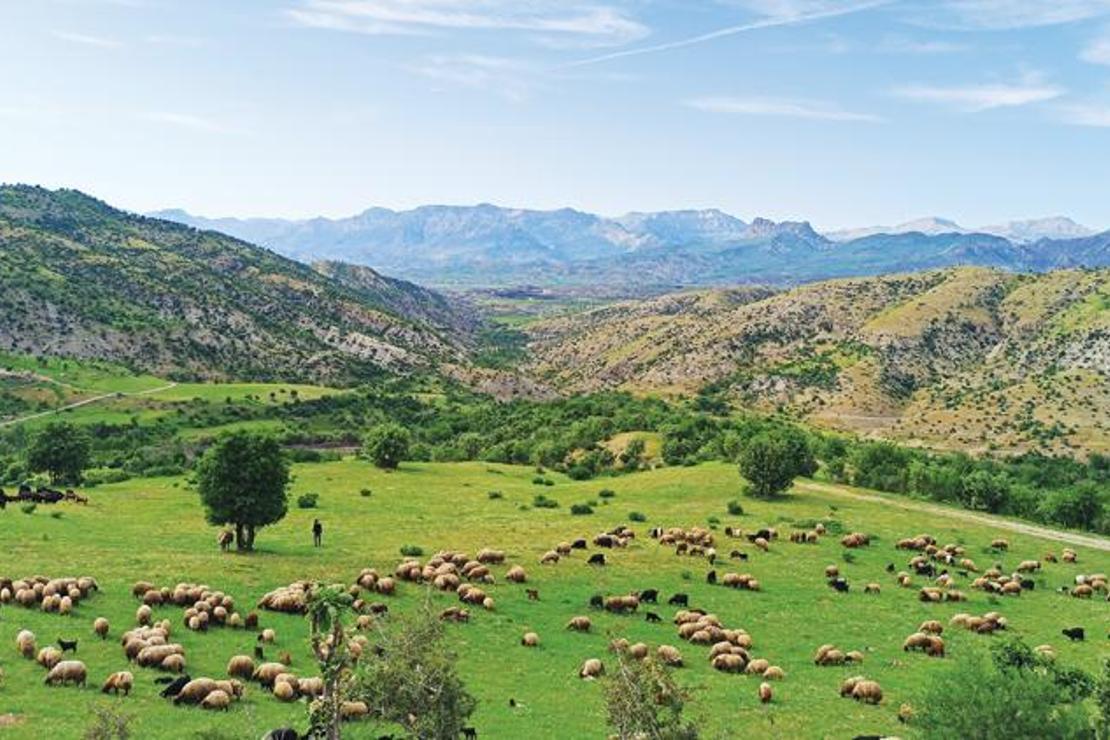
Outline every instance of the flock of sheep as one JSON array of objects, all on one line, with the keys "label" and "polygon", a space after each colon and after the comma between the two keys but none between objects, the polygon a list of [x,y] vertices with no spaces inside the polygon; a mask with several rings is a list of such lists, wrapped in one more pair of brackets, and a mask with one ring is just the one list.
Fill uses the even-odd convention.
[{"label": "flock of sheep", "polygon": [[[146,581],[135,584],[131,593],[139,602],[133,627],[120,634],[123,657],[130,665],[167,672],[162,695],[177,704],[194,705],[210,710],[228,710],[253,681],[279,701],[316,700],[324,694],[324,681],[318,676],[298,676],[290,670],[291,656],[283,652],[277,660],[266,660],[262,647],[277,640],[274,630],[260,628],[257,611],[241,615],[232,596],[202,584],[184,583],[160,587]],[[370,644],[363,632],[390,609],[382,598],[396,595],[400,583],[423,584],[432,589],[456,594],[459,603],[440,612],[443,621],[469,622],[471,606],[493,611],[497,605],[487,589],[501,577],[510,584],[529,585],[529,575],[521,564],[506,564],[506,552],[484,547],[473,556],[456,550],[439,551],[425,561],[409,557],[398,563],[390,576],[365,567],[347,587],[358,613],[356,631],[347,648],[357,660]],[[966,601],[966,594],[955,587],[963,577],[971,588],[1005,596],[1018,596],[1035,586],[1029,575],[1041,568],[1041,560],[1024,560],[1009,574],[999,564],[982,571],[959,545],[939,545],[934,537],[924,534],[897,541],[895,548],[913,553],[901,571],[892,563],[886,567],[898,587],[916,589],[921,602]],[[709,665],[717,671],[759,678],[758,697],[763,704],[773,701],[772,682],[785,680],[787,671],[768,657],[757,655],[752,634],[703,609],[690,607],[688,593],[672,593],[666,604],[678,608],[672,619],[678,639],[705,649]],[[232,655],[226,666],[226,678],[190,677],[184,646],[172,640],[173,628],[169,619],[155,620],[156,609],[180,607],[182,626],[200,634],[216,627],[257,631],[255,655]],[[64,615],[100,589],[95,578],[32,578],[0,579],[0,602]],[[703,558],[710,567],[705,580],[710,585],[759,592],[763,585],[749,573],[727,571],[719,574],[718,535],[707,528],[652,528],[650,537],[682,558]],[[20,655],[43,666],[46,685],[86,685],[89,673],[82,661],[64,658],[66,650],[76,651],[76,640],[38,648],[34,634],[23,629],[15,642]],[[540,566],[556,566],[577,551],[598,548],[585,562],[603,568],[608,562],[603,551],[624,548],[637,537],[633,529],[623,526],[591,537],[558,543],[539,558]],[[298,581],[266,593],[257,604],[257,609],[289,614],[305,614],[314,582]],[[655,588],[624,594],[595,594],[586,606],[618,615],[633,615],[643,607],[658,608],[660,593]],[[672,644],[658,644],[654,650],[645,643],[619,638],[610,641],[609,650],[632,660],[655,659],[675,669],[686,665],[681,651]],[[928,618],[906,637],[901,648],[938,659],[947,656],[941,621]],[[948,624],[980,635],[1007,629],[1007,619],[996,611],[977,616],[964,613],[953,616]],[[841,682],[839,694],[869,705],[884,700],[879,683],[856,675]],[[813,660],[816,666],[862,665],[865,653],[825,643],[816,650]],[[769,552],[780,535],[773,527],[746,533],[726,526],[723,537]],[[1068,592],[1079,599],[1107,593],[1107,576],[1096,573],[1079,575]],[[134,673],[122,669],[107,676],[101,685],[104,693],[129,695],[135,683]],[[821,523],[810,529],[791,532],[789,542],[812,546],[828,533]],[[604,660],[593,656],[581,662],[577,676],[589,681],[605,674]],[[848,592],[852,585],[835,564],[824,568],[824,580],[837,592]],[[572,614],[565,629],[588,634],[594,627],[588,614]],[[359,719],[370,714],[366,704],[350,700],[341,706],[344,719]],[[848,550],[870,546],[870,537],[855,531],[842,537],[839,543]],[[109,623],[102,617],[93,621],[93,633],[103,640],[111,633]],[[541,636],[531,629],[519,641],[526,649],[540,646]],[[750,558],[743,549],[730,549],[727,560],[745,562]],[[871,581],[862,588],[866,594],[880,595],[881,584]],[[990,546],[997,553],[1008,551],[1008,542],[996,538]],[[1050,658],[1056,653],[1050,645],[1039,645],[1035,651]],[[1083,639],[1083,628],[1063,630],[1070,639]],[[1064,549],[1062,560],[1075,564],[1077,553]],[[645,618],[648,622],[662,622],[660,615],[648,609]],[[538,589],[525,588],[527,599],[539,600]],[[905,720],[913,710],[903,704],[898,715]],[[1056,561],[1051,552],[1043,560]],[[929,579],[918,587],[914,580]]]}]

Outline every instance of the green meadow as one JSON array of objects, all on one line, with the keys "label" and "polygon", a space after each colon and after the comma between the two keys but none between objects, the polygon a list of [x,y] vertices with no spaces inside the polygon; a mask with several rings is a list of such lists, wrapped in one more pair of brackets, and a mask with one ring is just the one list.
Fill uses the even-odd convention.
[{"label": "green meadow", "polygon": [[[1064,543],[1008,529],[1006,520],[972,519],[963,510],[911,511],[893,499],[801,480],[789,495],[769,503],[741,497],[736,467],[713,462],[579,482],[548,472],[553,486],[534,485],[534,468],[476,463],[405,463],[398,472],[385,473],[360,460],[295,465],[288,517],[260,533],[254,554],[221,553],[186,478],[135,479],[91,489],[89,505],[40,506],[30,514],[11,504],[0,516],[0,576],[95,576],[102,589],[65,617],[9,605],[0,607],[0,733],[13,738],[80,738],[96,707],[108,706],[132,716],[134,738],[256,738],[275,726],[306,727],[304,703],[281,704],[256,684],[226,715],[177,706],[158,697],[155,671],[128,667],[118,637],[136,623],[131,584],[140,579],[170,586],[182,581],[204,583],[231,594],[244,613],[268,590],[301,578],[351,583],[364,566],[392,572],[404,544],[420,546],[427,557],[440,549],[502,548],[509,556],[489,592],[496,602],[493,611],[473,610],[470,624],[448,625],[449,641],[458,654],[461,674],[480,704],[471,722],[483,738],[598,738],[606,736],[601,684],[576,677],[581,662],[594,656],[609,662],[608,641],[617,637],[680,648],[686,664],[676,675],[691,694],[687,710],[708,737],[852,737],[858,734],[914,736],[895,716],[901,702],[918,703],[929,676],[1004,639],[945,627],[946,659],[901,651],[902,640],[927,618],[947,622],[954,613],[1000,611],[1029,645],[1052,644],[1061,662],[1096,673],[1106,653],[1110,608],[1103,600],[1079,600],[1056,592],[1077,574],[1110,571],[1110,542],[1088,535],[1093,546],[1076,545],[1078,564],[1047,564],[1036,577],[1036,589],[1016,597],[990,597],[957,578],[967,603],[922,604],[913,589],[899,589],[884,567],[893,562],[902,570],[912,553],[894,550],[896,539],[923,533],[962,545],[981,568],[1059,553]],[[769,706],[757,699],[758,678],[713,672],[707,648],[679,640],[666,598],[676,592],[754,636],[753,654],[785,669]],[[759,593],[707,585],[705,559],[681,557],[647,537],[650,526],[715,526],[720,556],[716,570],[753,573],[763,585]],[[178,606],[154,610],[174,623],[173,638],[184,645],[191,676],[223,677],[228,657],[253,651],[255,633],[222,628],[194,634],[183,628]],[[44,687],[44,669],[16,654],[14,637],[24,627],[36,633],[40,647],[59,638],[80,638],[79,657],[90,669],[88,688]],[[620,524],[631,524],[638,536],[627,548],[609,551],[606,568],[589,567],[581,550],[556,565],[539,566],[540,555],[560,541],[591,536]],[[266,657],[288,649],[298,675],[314,675],[303,618],[262,612],[262,625],[275,628],[278,638]],[[591,594],[619,594],[657,587],[661,603],[625,617],[593,611],[586,605]],[[388,602],[393,612],[415,609],[429,599],[436,611],[458,602],[454,596],[403,582]],[[880,706],[863,706],[837,695],[841,679],[858,673],[881,682],[886,697]],[[814,667],[811,654],[823,642],[867,654],[863,666]],[[723,535],[726,525],[749,531],[772,525],[783,534],[765,554]],[[111,672],[127,668],[137,676],[131,697],[102,696],[98,684]],[[815,545],[792,545],[785,536],[793,526],[829,522],[830,534]],[[375,738],[397,728],[367,722],[346,725],[344,737]],[[832,531],[871,533],[872,546],[847,552]],[[836,563],[853,588],[844,595],[825,585],[824,567]],[[593,619],[592,634],[568,633],[563,625],[579,613]],[[526,567],[528,586],[507,583],[501,577],[512,563]],[[1070,644],[1059,631],[1074,624],[1087,627],[1088,641]],[[312,548],[310,524],[317,516],[325,524],[324,548]],[[318,509],[298,510],[295,497],[308,491],[320,494]],[[103,643],[92,634],[92,621],[107,616],[112,634]],[[530,651],[518,643],[525,631],[537,631],[542,647]],[[530,506],[538,492],[560,502],[555,510]],[[593,515],[571,516],[570,506],[594,500]],[[996,536],[1010,540],[1007,554],[987,549]],[[747,563],[726,559],[735,547],[751,554]],[[871,580],[882,584],[881,595],[865,595],[862,587]],[[745,514],[729,516],[727,503],[739,498]],[[644,621],[647,609],[664,617],[659,625]],[[524,587],[539,589],[540,601],[526,600]],[[646,523],[629,522],[632,511],[646,515]],[[616,492],[610,499],[597,496],[604,487]]]}]

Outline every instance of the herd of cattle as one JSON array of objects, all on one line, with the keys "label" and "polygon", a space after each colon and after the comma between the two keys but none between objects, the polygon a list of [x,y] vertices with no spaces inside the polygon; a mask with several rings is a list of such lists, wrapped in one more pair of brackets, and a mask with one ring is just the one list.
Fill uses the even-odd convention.
[{"label": "herd of cattle", "polygon": [[56,504],[65,501],[84,504],[88,503],[88,498],[70,489],[64,491],[43,487],[33,489],[28,485],[21,485],[16,495],[7,495],[4,490],[0,488],[0,510],[4,509],[8,503]]},{"label": "herd of cattle", "polygon": [[[131,593],[139,601],[134,626],[121,633],[122,659],[137,667],[164,671],[162,697],[212,710],[226,710],[242,696],[252,680],[279,701],[317,700],[325,690],[320,676],[296,676],[288,651],[267,660],[265,649],[276,641],[274,629],[261,627],[259,611],[239,612],[232,596],[202,584],[180,583],[172,587],[136,582]],[[400,583],[421,584],[431,589],[456,594],[460,604],[441,610],[441,620],[464,623],[470,621],[470,608],[497,609],[488,587],[498,582],[495,567],[509,584],[531,584],[529,575],[521,564],[508,564],[503,550],[483,548],[472,557],[464,551],[443,550],[426,559],[404,558],[389,576],[365,567],[348,586],[358,615],[347,647],[356,660],[371,646],[365,631],[390,612],[386,600],[398,593]],[[892,562],[886,568],[897,588],[914,589],[923,602],[966,601],[967,595],[955,586],[962,578],[974,589],[1013,597],[1035,587],[1030,575],[1041,568],[1042,560],[1025,560],[1007,574],[1000,563],[981,570],[960,545],[939,545],[934,537],[924,534],[898,541],[895,548],[912,553],[902,571]],[[758,699],[765,704],[774,700],[772,682],[785,680],[787,673],[776,661],[757,654],[754,636],[738,626],[728,626],[718,615],[690,605],[690,594],[677,591],[666,599],[667,605],[678,608],[672,619],[678,640],[706,650],[706,658],[714,671],[759,677]],[[726,526],[722,541],[711,529],[671,527],[650,529],[649,536],[661,547],[672,548],[676,557],[704,559],[709,567],[704,580],[709,585],[759,592],[764,586],[751,574],[723,569],[726,562],[749,562],[744,542],[765,553],[774,548],[780,533],[769,527],[749,532]],[[256,631],[254,655],[231,655],[224,678],[190,677],[184,645],[173,640],[172,620],[155,618],[155,609],[181,608],[181,625],[197,634],[219,628]],[[35,576],[16,579],[0,578],[0,605],[12,604],[67,616],[100,588],[95,578],[50,578]],[[65,660],[65,652],[77,652],[77,639],[37,648],[35,634],[23,629],[17,637],[17,652],[43,666],[46,684],[87,684],[87,668],[76,658]],[[625,525],[593,536],[560,542],[538,558],[541,566],[556,567],[578,551],[598,548],[584,559],[589,566],[607,567],[613,553],[635,541],[636,533]],[[584,607],[629,616],[644,608],[646,622],[663,622],[657,606],[663,597],[657,588],[619,594],[593,594]],[[315,582],[298,581],[266,593],[256,605],[256,610],[304,614]],[[674,669],[686,665],[681,650],[672,644],[649,645],[617,638],[608,647],[623,660],[642,660],[651,656]],[[944,624],[932,618],[920,624],[901,644],[904,652],[919,651],[932,658],[945,658]],[[1008,620],[996,611],[977,616],[964,613],[953,616],[948,625],[987,635],[1008,628]],[[839,694],[869,705],[883,702],[882,686],[861,675],[842,681]],[[859,666],[866,660],[863,652],[828,644],[818,647],[813,658],[816,666]],[[1105,574],[1080,574],[1066,591],[1079,599],[1109,592]],[[129,695],[136,679],[129,669],[108,674],[101,685],[104,692]],[[844,594],[853,587],[837,565],[827,565],[822,575],[829,587]],[[812,545],[829,534],[819,523],[810,530],[792,532],[787,539],[797,545]],[[592,656],[580,664],[578,676],[589,681],[606,673],[603,659]],[[588,613],[570,614],[565,629],[581,633],[591,633],[594,623]],[[349,721],[365,717],[371,712],[363,702],[343,702],[342,716]],[[839,539],[846,550],[872,546],[870,537],[855,531]],[[519,639],[522,647],[539,647],[542,637],[531,629]],[[111,633],[108,621],[97,617],[92,631],[103,640]],[[1083,626],[1068,626],[1062,633],[1071,640],[1086,639]],[[995,539],[988,550],[1000,556],[1009,550],[1008,541]],[[879,596],[882,584],[869,581],[863,593]],[[1039,645],[1035,651],[1050,658],[1056,654],[1052,645]],[[913,708],[901,705],[898,718],[908,722]],[[524,588],[527,600],[540,600],[538,588]],[[1077,553],[1067,548],[1060,558],[1077,564]],[[1056,553],[1046,553],[1042,561],[1057,562]]]}]

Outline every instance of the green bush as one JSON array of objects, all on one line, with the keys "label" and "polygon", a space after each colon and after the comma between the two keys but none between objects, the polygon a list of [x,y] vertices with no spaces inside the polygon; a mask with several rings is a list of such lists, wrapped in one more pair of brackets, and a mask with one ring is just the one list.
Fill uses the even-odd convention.
[{"label": "green bush", "polygon": [[316,508],[319,500],[319,495],[315,493],[306,493],[298,496],[297,501],[298,508],[303,509],[309,509]]},{"label": "green bush", "polygon": [[727,505],[727,511],[729,515],[736,516],[740,516],[744,514],[744,510],[740,501],[734,499],[729,501]]},{"label": "green bush", "polygon": [[487,492],[488,499],[493,500],[498,500],[503,498],[503,492],[496,490],[492,490]]},{"label": "green bush", "polygon": [[37,508],[37,504],[32,502],[21,504],[20,509],[24,514],[30,515],[34,513]]},{"label": "green bush", "polygon": [[59,511],[54,511],[50,513],[50,517],[54,519],[59,520],[63,518],[65,512]]},{"label": "green bush", "polygon": [[533,499],[532,505],[536,508],[542,508],[549,509],[558,508],[559,504],[556,500],[548,498],[543,494],[537,494]]},{"label": "green bush", "polygon": [[365,498],[372,496],[372,490],[368,488],[362,488],[360,491],[360,496]]},{"label": "green bush", "polygon": [[646,515],[638,511],[631,511],[628,516],[629,520],[635,522],[643,522],[647,521]]},{"label": "green bush", "polygon": [[401,555],[407,557],[423,557],[424,551],[422,547],[415,545],[403,545],[400,549]]},{"label": "green bush", "polygon": [[573,515],[589,515],[594,513],[593,507],[587,503],[581,504],[573,504],[570,509],[570,513]]},{"label": "green bush", "polygon": [[616,497],[616,492],[610,489],[605,488],[598,492],[598,496],[603,499],[607,499]]}]

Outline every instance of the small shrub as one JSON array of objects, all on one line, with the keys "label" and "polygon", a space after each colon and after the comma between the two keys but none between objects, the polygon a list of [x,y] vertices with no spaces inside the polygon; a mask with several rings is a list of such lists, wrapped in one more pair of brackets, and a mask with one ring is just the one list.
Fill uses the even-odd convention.
[{"label": "small shrub", "polygon": [[30,515],[34,513],[37,508],[37,504],[33,502],[29,502],[21,505],[20,510],[25,514]]},{"label": "small shrub", "polygon": [[543,485],[548,486],[554,486],[555,482],[551,479],[545,479],[543,483]]},{"label": "small shrub", "polygon": [[712,525],[716,525],[720,523],[719,517],[715,516],[711,516],[707,518],[708,524]]},{"label": "small shrub", "polygon": [[487,497],[491,500],[498,500],[503,498],[502,491],[492,490],[487,492]]},{"label": "small shrub", "polygon": [[423,557],[424,551],[422,547],[415,545],[403,545],[400,549],[401,555],[407,557]]},{"label": "small shrub", "polygon": [[692,574],[689,570],[685,570],[681,572],[680,576],[683,581],[688,581],[692,580]]},{"label": "small shrub", "polygon": [[635,522],[643,522],[647,521],[646,515],[638,511],[631,511],[628,516],[629,520]]},{"label": "small shrub", "polygon": [[65,512],[59,511],[54,511],[50,513],[50,517],[54,519],[59,520],[63,518]]},{"label": "small shrub", "polygon": [[543,494],[538,494],[534,497],[532,505],[536,508],[540,508],[551,509],[558,508],[559,504],[556,500],[548,498]]},{"label": "small shrub", "polygon": [[87,728],[83,736],[84,740],[129,740],[132,736],[129,725],[132,719],[130,715],[124,714],[105,707],[98,707],[93,709],[95,716],[93,721]]},{"label": "small shrub", "polygon": [[727,514],[734,516],[740,516],[744,514],[744,510],[740,501],[733,499],[728,502],[727,507]]},{"label": "small shrub", "polygon": [[585,503],[581,504],[573,504],[570,509],[570,513],[577,516],[582,515],[589,515],[594,513],[593,508],[589,503]]},{"label": "small shrub", "polygon": [[616,497],[616,492],[610,489],[602,489],[598,494],[599,497],[603,499],[607,499]]},{"label": "small shrub", "polygon": [[845,562],[850,564],[856,562],[856,557],[852,552],[845,550],[842,554],[842,558]]},{"label": "small shrub", "polygon": [[544,485],[547,479],[542,475],[537,475],[532,478],[532,485]]},{"label": "small shrub", "polygon": [[372,496],[372,490],[368,488],[362,488],[360,491],[360,496],[366,498]]},{"label": "small shrub", "polygon": [[319,500],[319,495],[315,493],[306,493],[298,496],[297,501],[298,508],[303,509],[309,509],[316,508]]}]

